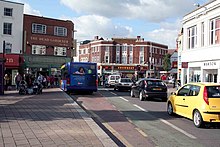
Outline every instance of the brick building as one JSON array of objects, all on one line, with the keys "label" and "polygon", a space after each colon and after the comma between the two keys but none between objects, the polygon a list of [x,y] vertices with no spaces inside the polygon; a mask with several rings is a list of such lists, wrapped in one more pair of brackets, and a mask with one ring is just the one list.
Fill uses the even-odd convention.
[{"label": "brick building", "polygon": [[74,25],[72,21],[66,20],[61,20],[55,19],[36,16],[30,15],[24,15],[24,44],[23,53],[25,60],[25,68],[26,72],[31,72],[35,73],[40,71],[45,74],[51,75],[51,74],[55,75],[59,73],[60,68],[63,63],[71,61],[71,50],[73,49],[74,39]]},{"label": "brick building", "polygon": [[141,36],[137,36],[137,38],[113,38],[110,40],[105,40],[96,36],[95,36],[94,40],[90,41],[83,41],[79,47],[79,60],[85,62],[94,62],[98,63],[99,74],[115,74],[113,73],[126,74],[128,77],[135,73],[137,74],[137,72],[143,76],[150,74],[157,77],[159,76],[159,71],[161,71],[163,66],[163,58],[165,54],[166,54],[168,50],[168,46],[161,44],[144,40]]}]

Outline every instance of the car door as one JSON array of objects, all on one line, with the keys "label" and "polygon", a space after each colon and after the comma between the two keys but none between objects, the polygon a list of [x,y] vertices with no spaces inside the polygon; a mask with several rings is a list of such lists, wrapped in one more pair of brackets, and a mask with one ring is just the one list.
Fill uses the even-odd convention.
[{"label": "car door", "polygon": [[140,86],[142,81],[140,80],[141,81],[137,81],[134,85],[133,83],[132,89],[134,93],[134,94],[136,98],[139,94],[139,92]]},{"label": "car door", "polygon": [[195,103],[196,105],[199,99],[198,96],[200,90],[200,86],[195,85],[191,85],[190,88],[188,96],[185,97],[184,102],[185,107],[183,108],[185,108],[183,113],[184,113],[186,117],[191,118],[192,118],[192,113],[193,115],[192,111],[193,111],[195,107]]},{"label": "car door", "polygon": [[186,110],[187,104],[186,106],[185,100],[189,94],[190,89],[190,85],[186,85],[182,87],[178,92],[174,100],[174,106],[177,114],[184,115],[184,113]]}]

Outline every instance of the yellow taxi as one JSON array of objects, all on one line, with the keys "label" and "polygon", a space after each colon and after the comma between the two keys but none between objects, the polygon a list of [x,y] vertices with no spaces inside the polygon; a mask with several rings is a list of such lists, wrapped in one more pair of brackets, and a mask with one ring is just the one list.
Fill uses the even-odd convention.
[{"label": "yellow taxi", "polygon": [[186,84],[180,88],[175,92],[171,93],[170,97],[168,98],[167,105],[167,113],[170,115],[174,114],[174,113],[190,119],[193,120],[194,125],[199,128],[200,127],[202,127],[205,123],[210,122],[220,122],[220,84],[212,83],[189,83],[187,84]]}]

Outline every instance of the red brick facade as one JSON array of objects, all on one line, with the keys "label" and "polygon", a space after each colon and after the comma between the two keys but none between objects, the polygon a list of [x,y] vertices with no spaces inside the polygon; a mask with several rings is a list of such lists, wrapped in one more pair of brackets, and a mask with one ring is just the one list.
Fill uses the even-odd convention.
[{"label": "red brick facade", "polygon": [[[81,61],[85,61],[94,62],[93,57],[97,57],[99,59],[95,62],[102,64],[102,65],[105,64],[108,70],[107,66],[111,66],[111,64],[114,65],[111,69],[115,67],[115,69],[117,68],[116,59],[116,49],[118,45],[120,48],[120,61],[118,65],[128,66],[125,68],[121,68],[124,69],[132,69],[134,68],[129,68],[129,65],[133,67],[137,65],[141,65],[141,69],[145,70],[149,70],[150,68],[150,63],[152,63],[154,68],[157,70],[162,70],[163,63],[162,65],[162,63],[164,55],[167,54],[168,48],[168,46],[154,42],[144,41],[144,39],[139,36],[136,37],[138,38],[112,38],[112,40],[106,40],[100,39],[96,36],[93,41],[90,42],[85,44],[81,44],[79,48],[79,60]],[[124,45],[127,46],[132,46],[133,50],[133,62],[129,64],[129,60],[130,54],[128,47],[127,49],[127,63],[122,63],[122,49]],[[140,64],[140,48],[144,48],[144,62]],[[109,61],[107,64],[105,61],[105,52],[106,48],[109,48]],[[154,63],[151,62],[153,61],[149,59],[153,59],[154,57]],[[98,51],[96,49],[95,53],[94,50],[95,46]],[[150,52],[151,48],[154,51]]]}]

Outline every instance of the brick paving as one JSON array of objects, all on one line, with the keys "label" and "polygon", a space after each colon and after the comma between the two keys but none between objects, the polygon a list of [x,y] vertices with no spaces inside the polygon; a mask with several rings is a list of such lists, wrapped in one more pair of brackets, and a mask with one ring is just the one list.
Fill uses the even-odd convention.
[{"label": "brick paving", "polygon": [[66,94],[58,88],[52,89],[44,89],[43,94],[39,95],[19,95],[17,91],[6,91],[4,96],[0,96],[0,147],[14,147],[12,146],[21,147],[42,147],[57,146],[61,147],[72,146],[76,147],[80,146],[93,147],[102,147],[106,146],[112,147],[117,146],[110,138],[93,120],[85,111]]}]

